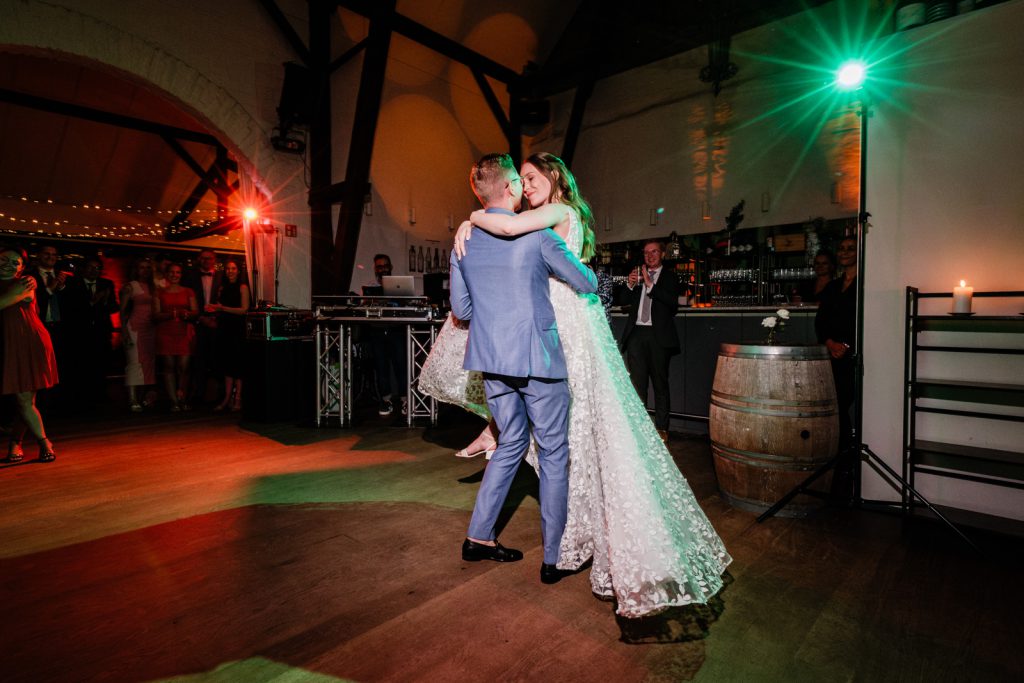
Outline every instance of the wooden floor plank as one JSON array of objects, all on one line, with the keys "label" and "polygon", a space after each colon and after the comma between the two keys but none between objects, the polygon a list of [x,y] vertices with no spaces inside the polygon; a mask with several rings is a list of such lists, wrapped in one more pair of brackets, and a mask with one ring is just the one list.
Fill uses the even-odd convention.
[{"label": "wooden floor plank", "polygon": [[0,680],[7,681],[423,681],[563,680],[568,681],[1009,681],[1024,678],[1019,544],[992,538],[990,558],[978,557],[939,527],[906,531],[898,518],[850,509],[827,509],[807,519],[774,519],[762,524],[718,498],[708,443],[701,437],[674,436],[672,453],[734,558],[727,587],[710,607],[680,609],[641,622],[615,618],[612,605],[593,598],[585,572],[546,587],[536,577],[541,556],[535,476],[526,468],[516,480],[501,540],[526,552],[526,560],[512,565],[462,563],[458,552],[484,463],[450,457],[479,427],[478,421],[447,418],[439,427],[408,429],[370,418],[352,430],[318,430],[287,425],[238,424],[237,417],[193,414],[113,421],[102,427],[72,422],[50,428],[63,434],[57,463],[0,467],[0,601],[4,617]]}]

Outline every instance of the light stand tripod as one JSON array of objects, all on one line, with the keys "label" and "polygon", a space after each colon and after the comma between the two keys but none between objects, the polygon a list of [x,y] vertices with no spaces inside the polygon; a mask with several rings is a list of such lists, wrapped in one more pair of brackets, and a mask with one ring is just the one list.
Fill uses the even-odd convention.
[{"label": "light stand tripod", "polygon": [[932,513],[976,551],[978,547],[951,522],[925,497],[875,453],[862,441],[864,362],[863,364],[865,247],[870,215],[866,208],[867,149],[870,112],[870,106],[865,96],[861,101],[858,113],[860,120],[860,158],[859,199],[857,229],[857,256],[855,342],[851,351],[854,368],[854,394],[852,424],[852,437],[849,444],[758,517],[757,522],[763,522],[776,514],[798,495],[802,494],[823,497],[827,494],[810,489],[811,485],[825,474],[847,464],[856,456],[856,465],[853,471],[853,503],[860,507],[872,503],[889,508],[894,507],[890,501],[868,501],[863,498],[861,488],[862,465],[866,463],[888,485],[901,495],[900,507],[903,508],[908,492],[913,495],[911,500],[920,500]]}]

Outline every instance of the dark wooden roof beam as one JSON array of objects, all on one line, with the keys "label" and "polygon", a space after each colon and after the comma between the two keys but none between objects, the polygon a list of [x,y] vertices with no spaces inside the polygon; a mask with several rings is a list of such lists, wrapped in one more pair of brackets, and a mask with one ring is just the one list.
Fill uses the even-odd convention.
[{"label": "dark wooden roof beam", "polygon": [[285,15],[278,6],[275,0],[259,0],[261,4],[267,12],[277,28],[298,56],[304,65],[311,67],[313,66],[311,54],[305,43],[292,26]]},{"label": "dark wooden roof beam", "polygon": [[128,116],[36,96],[7,89],[0,88],[0,101],[38,110],[91,121],[183,140],[205,144],[220,148],[222,144],[212,135]]},{"label": "dark wooden roof beam", "polygon": [[[507,67],[476,52],[449,38],[426,27],[392,10],[389,22],[393,31],[422,45],[444,56],[506,84],[512,84],[520,80],[520,75]],[[372,19],[385,11],[374,3],[358,0],[339,0],[338,4],[352,11]]]}]

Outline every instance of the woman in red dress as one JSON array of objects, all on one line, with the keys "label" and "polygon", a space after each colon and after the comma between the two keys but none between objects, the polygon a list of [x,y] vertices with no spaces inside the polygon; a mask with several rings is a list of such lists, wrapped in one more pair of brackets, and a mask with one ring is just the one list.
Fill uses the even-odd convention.
[{"label": "woman in red dress", "polygon": [[190,321],[196,318],[198,308],[196,296],[190,288],[181,286],[182,267],[177,264],[171,264],[166,268],[167,288],[158,289],[153,304],[153,317],[156,322],[156,352],[161,362],[167,391],[172,403],[171,411],[176,412],[189,409],[185,402],[194,329]]},{"label": "woman in red dress", "polygon": [[53,387],[58,381],[57,367],[51,339],[37,312],[34,293],[31,289],[25,291],[20,281],[27,261],[27,255],[23,250],[9,247],[0,247],[0,292],[7,293],[16,288],[24,292],[19,301],[0,311],[3,322],[3,346],[2,373],[0,377],[0,393],[15,395],[18,414],[9,445],[6,462],[19,462],[23,457],[21,443],[26,427],[39,443],[39,462],[51,462],[56,458],[52,444],[47,437],[41,416],[35,404],[37,390]]}]

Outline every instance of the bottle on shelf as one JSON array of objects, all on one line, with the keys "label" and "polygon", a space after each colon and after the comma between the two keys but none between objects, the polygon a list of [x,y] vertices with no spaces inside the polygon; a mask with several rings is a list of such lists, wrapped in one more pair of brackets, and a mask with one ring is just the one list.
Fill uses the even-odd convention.
[{"label": "bottle on shelf", "polygon": [[416,250],[414,246],[411,246],[409,252],[409,269],[408,267],[410,273],[415,272],[416,268]]},{"label": "bottle on shelf", "polygon": [[423,248],[421,245],[418,249],[416,260],[416,271],[420,272],[420,273],[424,272],[424,255]]}]

